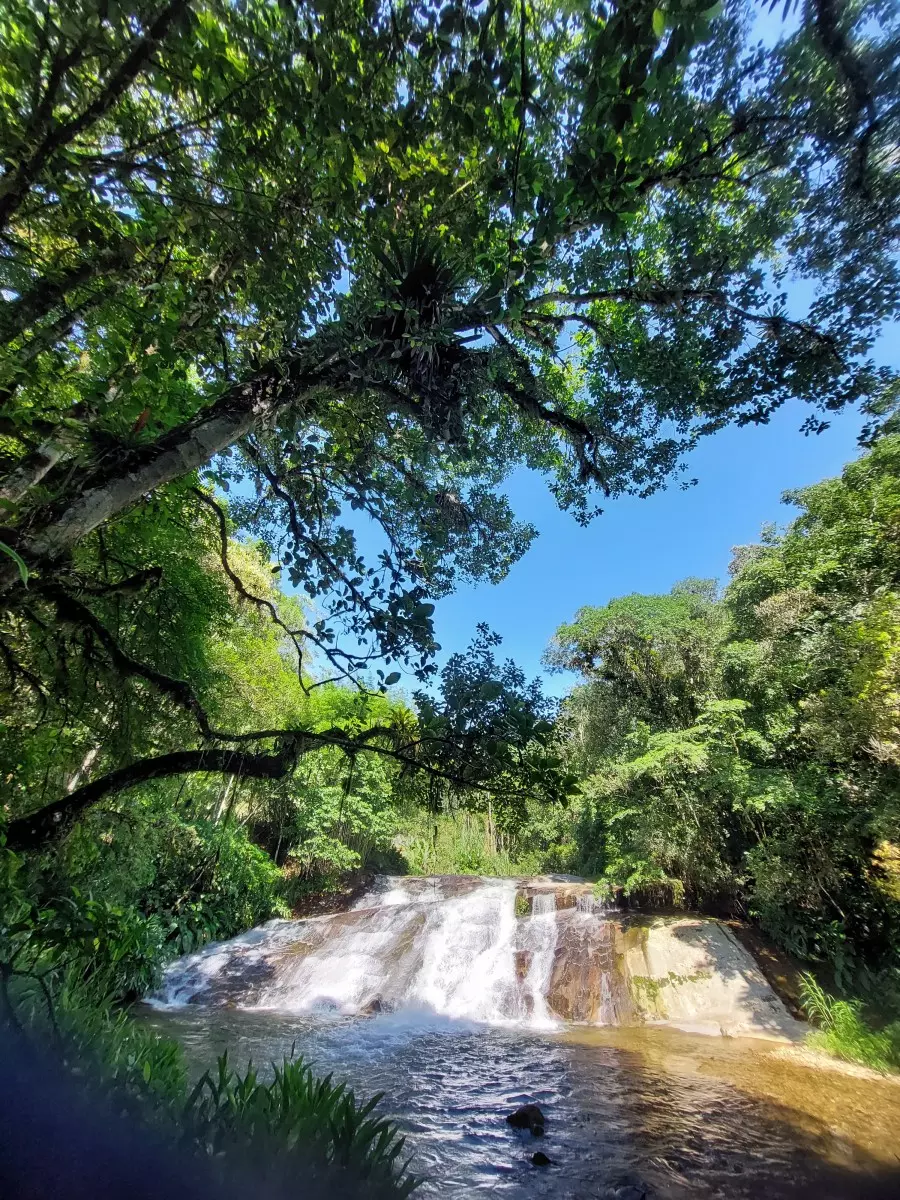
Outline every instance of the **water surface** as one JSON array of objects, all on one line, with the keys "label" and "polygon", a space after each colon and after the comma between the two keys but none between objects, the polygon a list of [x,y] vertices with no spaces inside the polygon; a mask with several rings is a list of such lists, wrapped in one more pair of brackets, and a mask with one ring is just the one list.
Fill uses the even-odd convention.
[{"label": "water surface", "polygon": [[[193,1069],[198,1072],[226,1049],[235,1066],[252,1059],[262,1070],[294,1049],[308,1057],[320,1073],[333,1071],[364,1096],[384,1091],[383,1109],[396,1118],[407,1137],[415,1171],[426,1178],[421,1194],[451,1198],[485,1193],[505,1196],[632,1200],[811,1196],[821,1200],[900,1195],[900,1087],[895,1082],[855,1078],[784,1059],[784,1048],[758,1041],[694,1036],[666,1028],[569,1028],[560,1032],[477,1024],[422,1011],[359,1017],[189,1007],[146,1014],[155,1028],[182,1041]],[[548,1118],[544,1139],[512,1131],[504,1116],[524,1101],[539,1103]],[[538,1147],[554,1161],[551,1167],[537,1168],[529,1160]]]}]

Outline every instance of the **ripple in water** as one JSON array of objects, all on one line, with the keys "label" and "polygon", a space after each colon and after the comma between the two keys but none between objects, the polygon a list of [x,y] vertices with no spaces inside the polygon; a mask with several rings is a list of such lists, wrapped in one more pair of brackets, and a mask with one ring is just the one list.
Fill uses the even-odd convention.
[{"label": "ripple in water", "polygon": [[[843,1077],[778,1059],[776,1051],[754,1043],[693,1037],[668,1030],[609,1030],[600,1034],[556,1035],[481,1026],[423,1012],[356,1018],[288,1017],[281,1014],[192,1010],[148,1015],[159,1031],[180,1039],[197,1073],[227,1048],[232,1063],[279,1061],[294,1048],[312,1061],[318,1071],[347,1079],[361,1097],[384,1091],[383,1110],[396,1118],[407,1137],[415,1171],[426,1178],[420,1195],[455,1198],[481,1191],[517,1197],[558,1197],[606,1200],[703,1200],[809,1196],[821,1200],[900,1195],[900,1176],[891,1173],[892,1143],[900,1126],[900,1086]],[[546,1136],[539,1140],[510,1129],[504,1116],[525,1101],[539,1104],[547,1116]],[[554,1161],[551,1167],[535,1168],[529,1158],[539,1148]]]}]

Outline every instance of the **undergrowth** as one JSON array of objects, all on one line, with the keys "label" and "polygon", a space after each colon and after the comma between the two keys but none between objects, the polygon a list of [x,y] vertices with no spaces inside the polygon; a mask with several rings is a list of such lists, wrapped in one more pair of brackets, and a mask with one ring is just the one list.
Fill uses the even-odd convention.
[{"label": "undergrowth", "polygon": [[802,976],[801,997],[806,1016],[818,1027],[807,1038],[808,1044],[846,1061],[857,1063],[882,1072],[900,1072],[900,1022],[894,1022],[880,1030],[870,1028],[863,1016],[862,1004],[858,1001],[838,999],[826,993],[809,973]]},{"label": "undergrowth", "polygon": [[93,981],[86,984],[70,975],[48,1006],[43,992],[20,988],[14,1019],[20,1033],[33,1043],[51,1046],[54,1058],[85,1087],[87,1101],[95,1090],[135,1123],[156,1129],[184,1151],[207,1160],[214,1176],[226,1179],[233,1168],[274,1189],[273,1194],[289,1194],[298,1174],[321,1183],[323,1194],[404,1200],[419,1183],[401,1158],[405,1142],[394,1123],[375,1112],[382,1094],[361,1102],[345,1084],[317,1077],[302,1057],[285,1058],[281,1065],[272,1064],[272,1078],[265,1079],[250,1063],[242,1073],[230,1065],[226,1054],[190,1088],[182,1047],[142,1026],[99,994]]}]

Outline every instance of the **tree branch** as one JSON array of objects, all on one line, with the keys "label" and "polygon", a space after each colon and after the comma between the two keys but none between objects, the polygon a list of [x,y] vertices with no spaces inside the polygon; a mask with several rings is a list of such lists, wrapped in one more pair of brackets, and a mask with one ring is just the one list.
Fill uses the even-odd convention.
[{"label": "tree branch", "polygon": [[25,199],[29,189],[53,154],[91,126],[117,102],[148,62],[152,54],[168,34],[175,21],[188,8],[188,0],[171,0],[155,18],[144,36],[137,41],[94,99],[81,113],[67,121],[56,123],[50,121],[50,128],[30,157],[13,168],[0,181],[0,231],[4,228]]},{"label": "tree branch", "polygon": [[276,754],[251,754],[231,749],[208,749],[186,750],[141,760],[111,772],[75,790],[66,796],[28,816],[10,822],[7,828],[7,847],[15,851],[36,849],[66,831],[82,812],[103,798],[149,781],[190,773],[238,774],[245,778],[281,779],[292,769],[302,751],[302,743],[298,737],[293,741],[286,739],[282,749]]},{"label": "tree branch", "polygon": [[276,606],[272,601],[255,595],[249,591],[231,566],[228,557],[228,531],[225,513],[212,497],[201,489],[196,487],[191,490],[214,514],[217,521],[220,543],[220,560],[224,571],[240,596],[248,602],[269,613],[271,620],[288,635],[296,651],[298,663],[298,677],[303,688],[307,692],[302,676],[303,649],[300,638],[306,635],[304,630],[292,630],[279,616]]}]

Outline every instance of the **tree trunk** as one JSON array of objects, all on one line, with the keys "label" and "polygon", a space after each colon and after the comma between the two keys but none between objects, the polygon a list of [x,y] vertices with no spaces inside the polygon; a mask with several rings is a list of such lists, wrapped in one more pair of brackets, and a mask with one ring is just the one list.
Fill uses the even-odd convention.
[{"label": "tree trunk", "polygon": [[[38,533],[16,545],[19,552],[30,566],[50,565],[65,555],[78,541],[153,490],[204,466],[210,459],[270,419],[283,405],[305,401],[325,381],[332,359],[314,369],[304,369],[297,357],[287,362],[270,364],[247,380],[232,387],[210,408],[161,437],[155,444],[137,449],[109,468],[88,479],[77,498],[63,510],[49,513],[41,526],[38,514]],[[4,568],[0,579],[7,584],[15,580],[15,569]]]}]

